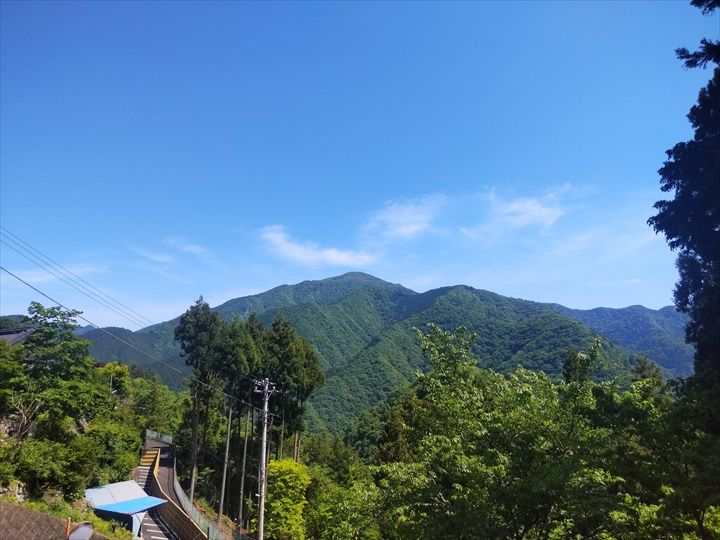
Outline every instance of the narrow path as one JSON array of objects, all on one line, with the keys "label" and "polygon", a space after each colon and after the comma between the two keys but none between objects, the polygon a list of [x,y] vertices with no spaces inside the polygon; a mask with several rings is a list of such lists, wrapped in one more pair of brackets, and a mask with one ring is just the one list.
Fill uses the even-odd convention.
[{"label": "narrow path", "polygon": [[175,503],[179,505],[180,503],[175,491],[174,449],[170,446],[164,446],[160,452],[160,459],[158,473],[158,480],[164,491],[173,499]]},{"label": "narrow path", "polygon": [[[145,444],[145,453],[152,451],[152,460],[141,462],[139,469],[138,482],[145,481],[148,491],[152,479],[150,465],[154,465],[155,450],[159,450],[160,456],[157,472],[157,483],[169,500],[172,500],[181,510],[183,506],[175,489],[175,464],[174,449],[172,445],[155,439],[151,437],[146,437]],[[209,534],[210,529],[214,531],[213,536],[219,535],[228,539],[233,538],[233,530],[223,522],[218,529],[216,524],[209,521],[206,516],[200,516],[201,524],[194,523],[194,525],[201,534]],[[182,510],[184,516],[193,523],[192,518]],[[188,496],[181,492],[186,505]],[[151,540],[160,540],[160,537],[151,537]],[[198,516],[202,513],[198,511],[194,516]],[[166,518],[170,519],[167,514],[163,513]],[[147,536],[143,536],[143,540],[147,540]],[[171,530],[166,525],[165,530]],[[158,517],[155,512],[153,516]]]},{"label": "narrow path", "polygon": [[[158,441],[152,441],[153,445],[147,444],[151,441],[147,439],[145,455],[141,458],[141,463],[138,469],[137,483],[141,486],[146,493],[150,493],[151,487],[151,482],[152,466],[154,463],[154,454],[148,454],[148,450],[160,449],[161,453],[160,465],[158,469],[158,479],[164,476],[166,480],[168,475],[167,470],[167,458],[165,458],[165,463],[163,463],[163,451],[173,451],[166,444]],[[151,509],[145,516],[141,525],[141,536],[143,540],[177,540],[176,536],[159,515],[156,509]],[[169,480],[171,487],[173,484],[173,461],[171,454],[170,459],[170,473]],[[166,493],[177,502],[174,490],[167,490],[164,482],[162,486]]]},{"label": "narrow path", "polygon": [[174,481],[174,451],[172,446],[166,443],[152,439],[146,439],[146,449],[160,449],[160,460],[157,473],[158,481],[164,492],[179,506],[181,506],[180,502],[175,492]]},{"label": "narrow path", "polygon": [[176,540],[176,537],[153,509],[147,513],[141,525],[141,536],[143,540]]}]

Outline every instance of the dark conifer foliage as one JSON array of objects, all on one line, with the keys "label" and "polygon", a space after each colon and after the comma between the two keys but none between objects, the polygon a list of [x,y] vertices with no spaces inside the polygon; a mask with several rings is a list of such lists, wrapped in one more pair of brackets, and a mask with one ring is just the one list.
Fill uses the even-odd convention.
[{"label": "dark conifer foliage", "polygon": [[[664,233],[671,248],[678,251],[677,265],[679,276],[674,295],[677,308],[691,317],[686,329],[688,341],[696,345],[695,366],[696,375],[695,382],[713,394],[720,388],[720,65],[720,42],[703,39],[699,50],[692,52],[682,48],[675,51],[687,68],[712,67],[712,77],[706,86],[700,90],[697,103],[690,110],[688,118],[694,130],[694,139],[677,144],[667,152],[668,159],[659,171],[662,190],[675,196],[670,200],[658,201],[654,206],[659,212],[648,220],[656,231]],[[720,410],[715,404],[708,411],[708,427],[716,433],[720,433]],[[719,5],[716,0],[697,0],[692,3],[706,14],[712,13]]]},{"label": "dark conifer foliage", "polygon": [[[241,498],[245,525],[253,494],[257,492],[258,442],[257,400],[254,381],[267,377],[274,385],[275,391],[270,400],[270,455],[277,459],[287,458],[300,459],[300,434],[303,429],[307,399],[324,383],[324,377],[315,348],[297,333],[288,320],[278,315],[269,328],[252,312],[245,321],[239,317],[228,322],[200,297],[180,318],[174,334],[192,371],[188,381],[191,392],[190,404],[176,439],[178,454],[178,472],[192,500],[218,509],[222,504],[224,515],[238,518]],[[223,457],[226,447],[229,452],[227,462]],[[221,487],[226,487],[224,496]]]}]

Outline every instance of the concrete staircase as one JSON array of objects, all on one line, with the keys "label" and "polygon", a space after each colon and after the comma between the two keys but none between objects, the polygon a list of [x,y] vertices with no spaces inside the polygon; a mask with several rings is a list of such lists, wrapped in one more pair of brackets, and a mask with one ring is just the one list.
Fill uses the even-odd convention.
[{"label": "concrete staircase", "polygon": [[157,448],[156,449],[146,450],[141,458],[139,467],[137,468],[138,472],[136,481],[146,493],[150,493],[150,476],[152,473],[152,467],[158,452]]},{"label": "concrete staircase", "polygon": [[[160,517],[155,509],[151,509],[145,516],[141,525],[142,536],[143,540],[147,539],[154,540],[175,540],[176,537]],[[151,477],[155,460],[159,452],[159,449],[150,449],[145,451],[140,460],[140,464],[137,468],[136,481],[145,492],[150,494],[151,490]]]}]

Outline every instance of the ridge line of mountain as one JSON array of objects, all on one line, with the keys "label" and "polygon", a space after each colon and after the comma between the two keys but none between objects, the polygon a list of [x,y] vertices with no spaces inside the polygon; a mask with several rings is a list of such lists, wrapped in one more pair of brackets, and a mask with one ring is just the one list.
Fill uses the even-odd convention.
[{"label": "ridge line of mountain", "polygon": [[[607,364],[597,375],[605,378],[618,376],[627,381],[632,355],[645,352],[671,376],[684,376],[691,373],[692,349],[683,342],[683,329],[686,319],[672,309],[653,310],[641,307],[576,310],[559,305],[514,298],[464,285],[455,285],[419,292],[358,272],[325,279],[278,286],[263,293],[229,300],[213,308],[228,320],[256,312],[264,324],[270,324],[278,314],[287,318],[299,334],[315,345],[327,377],[326,386],[317,393],[310,406],[309,417],[318,426],[340,431],[366,408],[385,398],[400,385],[412,380],[416,369],[424,369],[424,360],[412,330],[433,322],[451,330],[462,324],[478,335],[474,349],[480,365],[507,373],[518,366],[545,371],[554,378],[561,376],[563,362],[569,348],[587,348],[596,334],[607,338],[604,348]],[[125,329],[109,330],[134,345],[155,355],[187,372],[173,335],[176,318],[135,332]],[[99,330],[93,330],[82,335],[91,341],[91,354],[100,361],[117,360],[157,370],[165,381],[176,387],[183,385],[181,379]]]}]

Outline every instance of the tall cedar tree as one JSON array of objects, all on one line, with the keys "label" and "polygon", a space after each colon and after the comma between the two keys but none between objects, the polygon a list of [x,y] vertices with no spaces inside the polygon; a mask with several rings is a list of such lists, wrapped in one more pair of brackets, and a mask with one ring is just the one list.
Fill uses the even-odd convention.
[{"label": "tall cedar tree", "polygon": [[209,305],[201,297],[181,317],[178,325],[175,330],[175,338],[181,345],[186,364],[193,367],[193,380],[191,384],[193,409],[192,442],[192,467],[190,491],[190,501],[194,499],[195,486],[197,478],[198,428],[201,399],[209,399],[209,389],[214,373],[217,368],[217,356],[222,343],[224,322],[220,315],[210,310]]},{"label": "tall cedar tree", "polygon": [[[720,387],[720,42],[703,39],[699,51],[691,52],[684,48],[676,50],[677,57],[682,60],[687,68],[705,67],[714,64],[712,79],[700,90],[697,104],[691,108],[688,117],[695,132],[692,140],[678,143],[667,152],[668,159],[659,171],[662,190],[666,192],[674,191],[674,199],[658,201],[654,206],[659,212],[647,221],[658,232],[664,233],[671,249],[678,250],[677,264],[679,279],[674,292],[675,303],[679,311],[686,313],[691,317],[686,329],[687,340],[696,346],[694,383],[708,391],[706,395],[713,395]],[[707,428],[716,433],[720,433],[720,411],[716,405],[708,407]],[[693,0],[692,4],[701,9],[704,14],[711,14],[720,4],[719,0]]]}]

